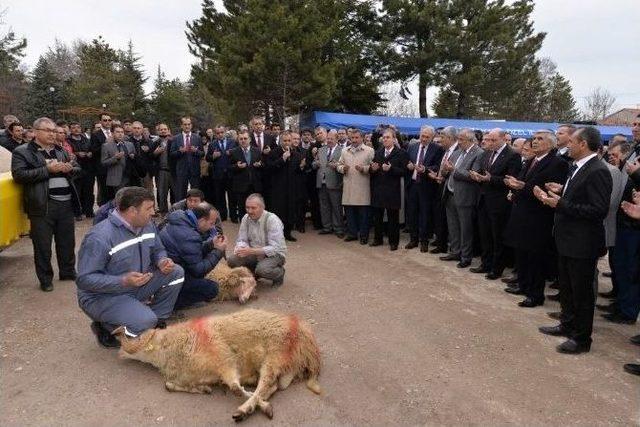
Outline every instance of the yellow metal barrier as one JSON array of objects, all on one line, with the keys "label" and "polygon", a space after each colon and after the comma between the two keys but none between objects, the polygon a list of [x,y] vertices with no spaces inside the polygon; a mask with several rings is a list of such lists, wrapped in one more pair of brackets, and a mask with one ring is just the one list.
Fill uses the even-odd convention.
[{"label": "yellow metal barrier", "polygon": [[30,228],[30,223],[22,208],[22,189],[20,185],[16,184],[13,180],[10,172],[0,173],[0,248],[7,246],[19,239],[21,235],[28,233]]}]

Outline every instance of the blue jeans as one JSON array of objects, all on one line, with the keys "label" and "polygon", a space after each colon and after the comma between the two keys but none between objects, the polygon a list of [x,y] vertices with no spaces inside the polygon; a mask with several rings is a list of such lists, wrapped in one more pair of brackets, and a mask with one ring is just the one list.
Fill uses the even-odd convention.
[{"label": "blue jeans", "polygon": [[640,309],[640,285],[638,264],[640,256],[640,230],[628,229],[618,229],[616,237],[616,242],[612,264],[614,268],[615,274],[612,279],[615,281],[614,285],[617,290],[616,302],[621,313],[624,317],[631,319],[637,319]]},{"label": "blue jeans", "polygon": [[215,298],[218,293],[218,284],[214,281],[209,280],[204,278],[200,279],[187,276],[186,275],[184,283],[175,304],[175,309],[183,309],[199,302],[207,302]]},{"label": "blue jeans", "polygon": [[348,234],[355,237],[364,238],[368,238],[370,226],[369,206],[362,206],[344,205],[347,222],[347,226]]}]

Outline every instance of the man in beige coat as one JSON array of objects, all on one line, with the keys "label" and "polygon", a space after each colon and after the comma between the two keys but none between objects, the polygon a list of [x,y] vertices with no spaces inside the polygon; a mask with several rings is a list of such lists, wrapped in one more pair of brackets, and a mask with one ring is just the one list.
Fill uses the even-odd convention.
[{"label": "man in beige coat", "polygon": [[352,132],[351,145],[342,151],[336,170],[343,175],[343,187],[342,202],[344,206],[347,219],[347,235],[344,241],[353,241],[359,238],[362,245],[368,244],[369,226],[370,186],[369,168],[374,156],[374,149],[363,144],[363,135],[358,129]]}]

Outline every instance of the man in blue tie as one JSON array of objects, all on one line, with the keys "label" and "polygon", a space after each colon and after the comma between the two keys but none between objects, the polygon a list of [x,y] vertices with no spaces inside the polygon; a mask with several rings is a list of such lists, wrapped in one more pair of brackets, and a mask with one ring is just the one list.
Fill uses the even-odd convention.
[{"label": "man in blue tie", "polygon": [[229,217],[233,223],[238,223],[239,214],[235,199],[235,195],[231,190],[231,151],[237,147],[236,142],[229,138],[225,137],[225,127],[219,124],[214,130],[214,139],[209,145],[206,155],[206,159],[210,165],[210,177],[212,175],[214,191],[214,204],[220,213],[221,220],[224,221]]}]

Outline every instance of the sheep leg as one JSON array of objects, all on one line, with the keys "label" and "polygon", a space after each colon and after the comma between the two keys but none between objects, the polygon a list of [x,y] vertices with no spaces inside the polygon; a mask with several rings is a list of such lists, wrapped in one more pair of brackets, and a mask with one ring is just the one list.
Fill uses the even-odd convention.
[{"label": "sheep leg", "polygon": [[207,385],[184,386],[168,381],[165,382],[165,386],[168,391],[177,392],[185,392],[203,394],[207,394],[212,393],[212,388]]},{"label": "sheep leg", "polygon": [[272,418],[273,416],[273,410],[271,404],[266,401],[277,389],[277,375],[268,363],[262,367],[258,384],[253,396],[240,406],[233,415],[233,419],[236,421],[242,421],[255,411],[257,405],[267,417]]},{"label": "sheep leg", "polygon": [[292,373],[288,373],[280,376],[278,380],[278,389],[280,390],[284,390],[290,385],[294,378],[294,374]]},{"label": "sheep leg", "polygon": [[243,388],[240,383],[239,376],[237,370],[233,369],[229,369],[222,373],[221,380],[227,385],[232,393],[238,397],[242,397],[251,398],[254,394]]}]

